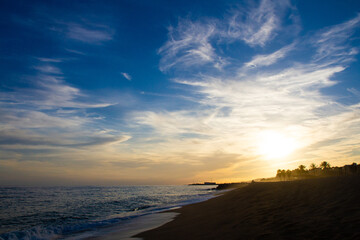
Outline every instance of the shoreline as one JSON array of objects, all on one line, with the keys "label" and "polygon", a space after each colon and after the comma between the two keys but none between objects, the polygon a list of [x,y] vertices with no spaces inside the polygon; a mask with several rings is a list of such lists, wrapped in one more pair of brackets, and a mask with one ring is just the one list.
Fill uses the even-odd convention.
[{"label": "shoreline", "polygon": [[[173,220],[178,214],[178,213],[167,211],[166,212],[154,213],[142,216],[120,225],[115,225],[111,227],[108,227],[97,232],[96,234],[86,237],[86,233],[85,233],[84,237],[78,236],[73,239],[98,240],[140,240],[143,238],[132,237],[143,232],[151,230],[161,226]],[[92,233],[87,233],[88,234]]]},{"label": "shoreline", "polygon": [[187,205],[171,211],[179,214],[171,221],[159,227],[134,235],[131,239],[141,238],[145,240],[180,239],[273,239],[360,239],[360,191],[360,177],[337,177],[301,180],[286,182],[269,182],[263,183],[259,182],[250,184],[246,187],[235,189],[215,198],[198,203]]},{"label": "shoreline", "polygon": [[200,198],[196,198],[182,202],[170,205],[166,207],[159,207],[157,211],[142,214],[129,219],[125,219],[125,221],[101,228],[98,228],[90,231],[86,231],[82,233],[76,233],[72,236],[67,237],[64,239],[73,240],[103,240],[140,240],[143,238],[138,238],[133,236],[141,233],[161,226],[173,220],[179,213],[175,211],[185,206],[200,203],[206,201],[210,199],[215,198],[230,190],[220,190],[218,191],[214,191]]}]

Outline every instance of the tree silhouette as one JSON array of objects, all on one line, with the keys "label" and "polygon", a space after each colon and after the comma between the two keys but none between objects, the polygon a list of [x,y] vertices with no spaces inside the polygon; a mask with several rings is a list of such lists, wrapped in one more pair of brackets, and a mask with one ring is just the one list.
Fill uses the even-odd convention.
[{"label": "tree silhouette", "polygon": [[323,170],[328,169],[330,168],[330,164],[328,162],[324,161],[320,164],[320,166]]},{"label": "tree silhouette", "polygon": [[313,164],[310,164],[310,170],[313,170],[317,168],[317,165],[315,163],[311,163]]},{"label": "tree silhouette", "polygon": [[286,170],[286,175],[287,179],[290,179],[292,174],[291,170],[287,169],[289,170]]},{"label": "tree silhouette", "polygon": [[284,180],[288,177],[289,178],[285,170],[278,169],[277,172],[276,178],[277,176],[280,180]]},{"label": "tree silhouette", "polygon": [[299,168],[300,172],[304,172],[306,168],[306,166],[304,165],[299,165],[298,170]]},{"label": "tree silhouette", "polygon": [[[310,164],[309,169],[306,169],[306,165],[299,165],[298,168],[291,170],[278,169],[276,177],[282,181],[288,181],[292,180],[319,177],[333,176],[360,175],[360,164],[354,163],[350,165],[345,165],[341,167],[333,167],[326,161],[322,161],[319,166],[314,163]],[[323,171],[317,171],[320,167]]]},{"label": "tree silhouette", "polygon": [[281,175],[283,179],[284,181],[286,177],[286,173],[285,170],[281,170]]}]

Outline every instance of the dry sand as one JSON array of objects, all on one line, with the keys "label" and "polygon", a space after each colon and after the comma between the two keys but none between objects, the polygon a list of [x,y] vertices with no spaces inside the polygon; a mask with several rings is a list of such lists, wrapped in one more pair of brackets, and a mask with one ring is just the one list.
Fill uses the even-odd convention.
[{"label": "dry sand", "polygon": [[260,183],[254,183],[242,188],[236,189],[216,198],[200,203],[185,206],[174,211],[181,213],[174,220],[158,228],[136,235],[147,240],[164,240],[215,239],[219,240],[244,239],[360,239],[360,177],[342,177],[340,178],[329,178],[305,180],[288,182]]}]

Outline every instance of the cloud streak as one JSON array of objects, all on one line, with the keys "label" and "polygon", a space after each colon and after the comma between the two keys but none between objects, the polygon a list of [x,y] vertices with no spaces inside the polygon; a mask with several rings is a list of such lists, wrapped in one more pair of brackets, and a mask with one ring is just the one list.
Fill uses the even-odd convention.
[{"label": "cloud streak", "polygon": [[279,60],[285,57],[288,52],[294,49],[294,44],[292,44],[287,46],[286,46],[270,54],[266,55],[258,55],[254,57],[253,58],[250,62],[245,63],[245,66],[248,67],[254,67],[252,68],[263,66],[269,66],[275,63]]},{"label": "cloud streak", "polygon": [[72,39],[86,43],[95,44],[99,44],[113,39],[113,32],[106,27],[102,26],[99,27],[99,25],[86,27],[77,23],[70,23],[66,25],[68,25],[68,29],[66,35],[68,38]]},{"label": "cloud streak", "polygon": [[132,79],[132,78],[128,73],[124,72],[122,72],[121,75],[126,79],[129,81],[133,80]]},{"label": "cloud streak", "polygon": [[317,49],[317,53],[314,57],[316,61],[334,59],[338,62],[341,61],[347,61],[352,60],[351,56],[358,54],[358,49],[355,47],[351,47],[348,43],[350,38],[360,26],[360,13],[354,18],[345,22],[325,29],[321,31],[314,37],[312,42]]},{"label": "cloud streak", "polygon": [[68,134],[57,134],[55,138],[55,136],[45,136],[28,131],[22,130],[18,130],[14,129],[10,131],[6,130],[0,132],[0,145],[4,145],[8,146],[15,145],[25,147],[37,146],[50,147],[75,148],[96,146],[109,144],[120,143],[124,142],[130,139],[132,137],[126,135],[122,136],[113,136],[115,135],[96,133],[98,134],[87,134],[86,139],[79,140],[78,137],[74,137],[74,135]]},{"label": "cloud streak", "polygon": [[33,106],[33,108],[42,109],[56,109],[64,107],[67,108],[97,108],[106,107],[112,105],[111,103],[87,103],[76,100],[80,97],[86,97],[79,89],[66,84],[61,70],[55,66],[47,64],[48,65],[40,65],[33,67],[38,71],[36,75],[27,77],[28,81],[32,84],[32,88],[21,89],[17,89],[13,91],[5,92],[0,93],[1,98],[4,102],[11,102],[12,104]]}]

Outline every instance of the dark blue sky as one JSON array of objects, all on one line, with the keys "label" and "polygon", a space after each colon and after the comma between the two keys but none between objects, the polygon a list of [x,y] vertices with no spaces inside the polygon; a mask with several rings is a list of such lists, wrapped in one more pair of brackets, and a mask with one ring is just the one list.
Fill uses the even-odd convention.
[{"label": "dark blue sky", "polygon": [[[77,184],[89,183],[96,184],[143,183],[180,183],[195,178],[231,179],[236,180],[271,175],[275,168],[315,162],[326,157],[340,164],[358,160],[360,128],[358,121],[360,94],[359,49],[360,1],[280,1],[262,0],[253,1],[1,1],[0,16],[0,167],[4,184],[22,184],[28,181],[36,185],[48,178],[50,184],[68,183],[66,178]],[[279,147],[283,141],[291,143],[285,151]],[[275,147],[266,141],[267,137],[278,143]],[[109,177],[102,176],[101,171],[108,173]],[[271,152],[264,145],[276,150]]]}]

